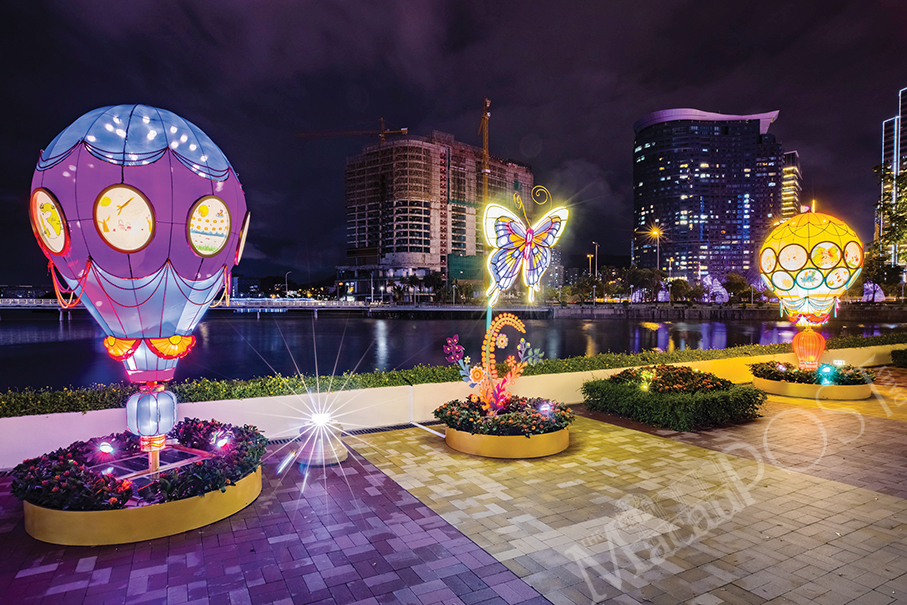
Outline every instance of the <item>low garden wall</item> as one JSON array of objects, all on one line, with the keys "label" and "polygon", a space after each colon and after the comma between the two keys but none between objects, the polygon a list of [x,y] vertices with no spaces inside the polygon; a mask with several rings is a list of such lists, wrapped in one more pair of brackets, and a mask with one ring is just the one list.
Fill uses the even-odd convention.
[{"label": "low garden wall", "polygon": [[[303,420],[314,411],[329,410],[347,430],[431,421],[434,408],[447,401],[465,397],[473,391],[463,382],[435,383],[282,396],[180,403],[178,409],[179,417],[215,418],[226,423],[255,425],[270,439],[295,437]],[[125,409],[119,409],[0,418],[0,468],[11,468],[24,459],[37,456],[76,441],[125,430]],[[570,404],[582,402],[581,385],[588,380],[608,377],[627,368],[616,368],[581,372],[522,376],[512,391],[516,395],[547,398]],[[747,364],[769,361],[795,363],[795,356],[791,353],[677,363],[713,373],[736,383],[747,383],[753,380]],[[892,349],[907,349],[907,343],[825,351],[823,363],[841,363],[857,366],[878,366],[890,364]]]}]

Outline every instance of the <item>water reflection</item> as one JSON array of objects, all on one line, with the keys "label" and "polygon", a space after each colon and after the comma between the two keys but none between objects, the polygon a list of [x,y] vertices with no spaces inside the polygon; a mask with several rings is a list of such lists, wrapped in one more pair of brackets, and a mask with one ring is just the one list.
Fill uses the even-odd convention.
[{"label": "water reflection", "polygon": [[[198,342],[193,352],[178,364],[175,378],[248,378],[275,373],[340,374],[346,371],[365,371],[409,368],[418,364],[446,365],[442,348],[446,338],[456,333],[467,354],[478,362],[486,320],[407,320],[330,317],[314,318],[287,314],[257,318],[252,315],[210,314],[195,331]],[[616,320],[563,319],[526,321],[526,339],[550,358],[648,350],[720,349],[743,344],[770,344],[791,341],[797,330],[788,321],[648,322]],[[86,386],[95,382],[107,383],[126,379],[121,363],[111,360],[101,344],[103,334],[88,316],[60,323],[56,313],[13,321],[5,313],[0,328],[0,388]],[[824,336],[846,335],[869,336],[907,330],[907,324],[862,324],[833,322],[820,329]],[[507,354],[514,353],[518,338],[512,339]]]}]

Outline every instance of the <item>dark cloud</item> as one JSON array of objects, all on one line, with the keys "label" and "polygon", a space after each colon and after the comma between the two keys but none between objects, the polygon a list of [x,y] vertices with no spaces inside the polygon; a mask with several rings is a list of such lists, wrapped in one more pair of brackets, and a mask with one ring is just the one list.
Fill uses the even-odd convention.
[{"label": "dark cloud", "polygon": [[32,239],[25,211],[29,183],[39,149],[82,113],[103,105],[140,102],[169,109],[198,124],[221,147],[239,172],[253,216],[247,255],[239,270],[253,275],[291,271],[297,280],[327,276],[344,255],[343,171],[345,159],[372,141],[363,138],[295,139],[296,131],[375,128],[380,117],[420,135],[439,128],[475,144],[482,98],[492,98],[491,144],[493,153],[531,164],[537,181],[573,204],[573,224],[564,240],[570,253],[586,253],[594,239],[602,244],[601,254],[628,254],[632,220],[631,155],[634,120],[651,111],[679,106],[732,113],[782,111],[772,129],[787,148],[799,150],[809,196],[854,225],[865,239],[871,237],[872,208],[878,189],[871,169],[879,160],[880,122],[896,112],[896,92],[907,84],[907,63],[901,60],[907,13],[903,3],[826,1],[739,3],[720,1],[647,0],[630,3],[582,2],[361,2],[135,1],[124,4],[74,1],[63,3],[37,0],[0,6],[4,131],[0,163],[0,274],[0,283],[46,281],[46,263]]}]

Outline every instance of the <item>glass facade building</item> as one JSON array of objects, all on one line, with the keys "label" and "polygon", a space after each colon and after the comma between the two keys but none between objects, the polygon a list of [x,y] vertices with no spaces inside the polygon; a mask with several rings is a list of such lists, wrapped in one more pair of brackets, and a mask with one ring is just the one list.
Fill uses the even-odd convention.
[{"label": "glass facade building", "polygon": [[691,109],[670,109],[648,114],[634,124],[635,136],[633,155],[635,229],[631,249],[632,262],[640,268],[658,268],[691,282],[699,280],[707,274],[721,279],[731,271],[745,275],[752,281],[758,280],[758,268],[755,259],[759,247],[774,223],[780,220],[784,154],[782,146],[767,129],[779,116],[779,111],[748,115],[728,115]]},{"label": "glass facade building", "polygon": [[[882,122],[882,164],[890,169],[895,177],[907,170],[907,87],[899,90],[898,99],[898,114]],[[881,204],[887,201],[894,202],[898,193],[891,184],[883,183],[881,193]],[[880,215],[876,216],[876,239],[884,232],[886,227]],[[901,251],[892,250],[888,253],[892,258],[899,257],[903,263],[903,244],[897,246]]]},{"label": "glass facade building", "polygon": [[781,218],[786,219],[801,213],[802,174],[799,160],[799,156],[797,151],[784,152],[783,160],[784,158],[781,199],[782,197]]}]

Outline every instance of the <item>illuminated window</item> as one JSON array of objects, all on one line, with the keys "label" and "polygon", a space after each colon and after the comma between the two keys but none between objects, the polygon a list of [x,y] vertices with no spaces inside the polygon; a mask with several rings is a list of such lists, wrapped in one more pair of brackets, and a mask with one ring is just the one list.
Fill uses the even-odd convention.
[{"label": "illuminated window", "polygon": [[96,200],[93,211],[95,226],[99,234],[106,243],[119,252],[128,253],[136,252],[145,248],[153,238],[155,230],[155,219],[152,205],[140,191],[127,185],[114,185],[103,190]]},{"label": "illuminated window", "polygon": [[36,236],[47,251],[54,255],[62,255],[68,251],[70,242],[68,225],[65,219],[62,208],[59,203],[50,191],[43,188],[38,188],[32,194],[30,206],[30,217],[33,230]]}]

